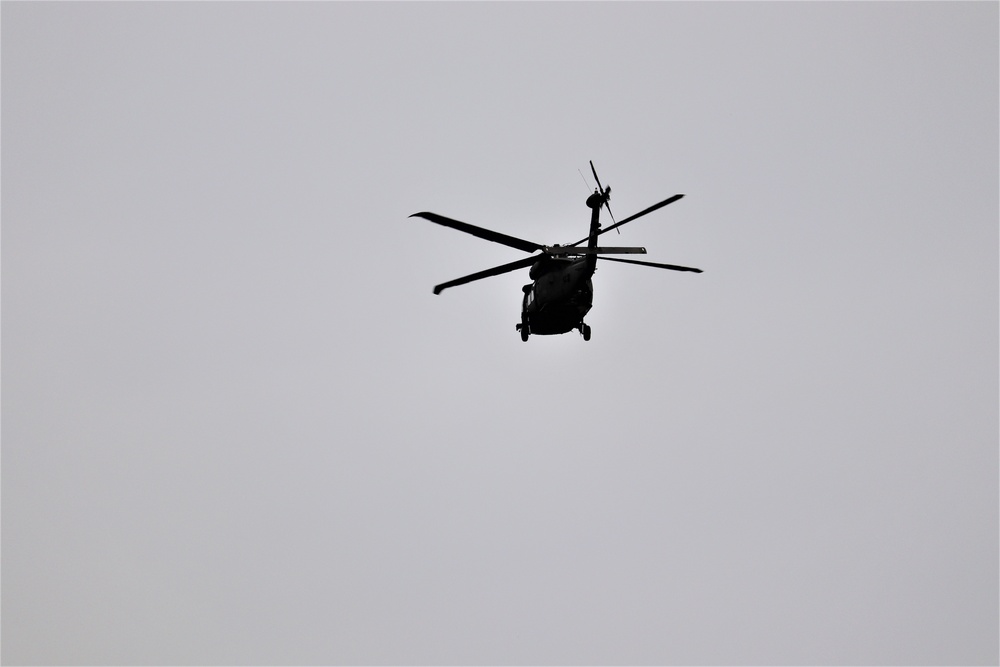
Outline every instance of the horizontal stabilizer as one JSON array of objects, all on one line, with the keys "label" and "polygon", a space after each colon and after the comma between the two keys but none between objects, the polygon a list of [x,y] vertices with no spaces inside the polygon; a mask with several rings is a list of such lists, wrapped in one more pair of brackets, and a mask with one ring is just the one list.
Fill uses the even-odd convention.
[{"label": "horizontal stabilizer", "polygon": [[643,247],[592,247],[561,246],[546,248],[545,253],[556,256],[563,255],[579,255],[602,254],[646,254],[646,249]]}]

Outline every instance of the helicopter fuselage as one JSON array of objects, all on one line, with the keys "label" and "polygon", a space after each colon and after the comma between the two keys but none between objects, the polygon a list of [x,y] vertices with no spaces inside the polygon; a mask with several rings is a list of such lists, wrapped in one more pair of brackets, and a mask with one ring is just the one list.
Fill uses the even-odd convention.
[{"label": "helicopter fuselage", "polygon": [[[545,335],[562,334],[578,328],[586,340],[590,340],[590,327],[584,323],[583,319],[593,306],[593,285],[591,279],[596,269],[596,255],[591,254],[580,258],[574,258],[556,255],[542,258],[532,265],[529,276],[534,282],[522,288],[523,293],[521,321],[517,327],[524,341],[531,334]],[[597,236],[600,231],[599,212],[606,199],[596,192],[586,202],[592,211],[588,247],[592,249],[597,246]]]},{"label": "helicopter fuselage", "polygon": [[562,334],[581,327],[584,317],[590,310],[593,304],[593,286],[591,278],[594,272],[592,264],[585,259],[555,258],[545,258],[533,264],[529,275],[535,281],[523,287],[521,326],[534,334],[543,335]]}]

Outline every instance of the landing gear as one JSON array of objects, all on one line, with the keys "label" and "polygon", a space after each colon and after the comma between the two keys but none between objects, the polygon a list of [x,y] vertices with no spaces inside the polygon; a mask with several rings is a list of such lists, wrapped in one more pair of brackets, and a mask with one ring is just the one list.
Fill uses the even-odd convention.
[{"label": "landing gear", "polygon": [[580,328],[581,333],[585,341],[589,341],[591,338],[591,327],[585,323],[581,323]]},{"label": "landing gear", "polygon": [[523,342],[527,342],[530,334],[530,331],[527,323],[523,322],[514,327],[520,332],[521,339]]}]

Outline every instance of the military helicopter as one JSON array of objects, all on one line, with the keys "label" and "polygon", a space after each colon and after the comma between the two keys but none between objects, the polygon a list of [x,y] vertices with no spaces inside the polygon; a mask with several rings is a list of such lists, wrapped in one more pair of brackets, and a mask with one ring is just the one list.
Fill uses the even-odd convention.
[{"label": "military helicopter", "polygon": [[[586,342],[591,339],[591,327],[583,321],[593,304],[593,290],[592,277],[596,270],[597,259],[677,271],[701,273],[700,269],[675,265],[608,257],[609,254],[646,254],[644,247],[603,247],[596,245],[598,236],[681,199],[685,195],[677,194],[651,206],[619,222],[615,222],[609,203],[612,188],[602,186],[592,161],[590,165],[597,187],[585,202],[591,210],[590,235],[571,244],[549,246],[507,235],[430,212],[421,212],[410,215],[526,252],[539,254],[472,274],[435,286],[433,292],[438,295],[445,289],[524,268],[530,267],[529,277],[533,282],[522,287],[523,294],[521,320],[515,327],[525,343],[531,334],[552,335],[578,330]],[[614,224],[602,229],[599,220],[601,208],[606,208]],[[579,247],[586,240],[587,246]]]}]

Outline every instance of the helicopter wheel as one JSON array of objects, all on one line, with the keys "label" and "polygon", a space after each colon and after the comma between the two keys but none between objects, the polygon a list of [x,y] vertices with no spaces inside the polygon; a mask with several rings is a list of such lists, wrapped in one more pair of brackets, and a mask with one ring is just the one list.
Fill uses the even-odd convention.
[{"label": "helicopter wheel", "polygon": [[585,341],[589,341],[591,338],[591,327],[586,324],[582,324],[581,328],[581,332]]},{"label": "helicopter wheel", "polygon": [[527,342],[530,334],[527,327],[523,326],[520,328],[521,339],[523,342]]}]

